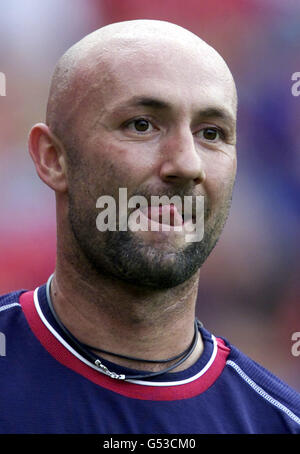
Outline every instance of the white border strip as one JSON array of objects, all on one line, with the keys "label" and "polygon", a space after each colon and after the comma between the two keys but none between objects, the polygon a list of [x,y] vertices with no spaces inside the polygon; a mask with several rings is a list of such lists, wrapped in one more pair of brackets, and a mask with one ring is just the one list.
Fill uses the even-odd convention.
[{"label": "white border strip", "polygon": [[18,303],[13,303],[5,305],[1,307],[0,308],[0,312],[11,308],[11,307],[18,306],[22,306]]},{"label": "white border strip", "polygon": [[[38,288],[36,288],[34,292],[34,303],[39,316],[42,321],[47,328],[56,338],[60,343],[76,357],[81,361],[90,367],[104,375],[106,375],[103,371],[80,355],[77,351],[72,348],[49,323],[42,312],[38,299]],[[218,347],[216,339],[212,334],[213,346],[213,350],[210,358],[206,365],[202,368],[200,372],[193,376],[187,379],[179,381],[163,382],[154,382],[139,380],[131,380],[129,379],[125,382],[130,382],[136,384],[148,386],[176,386],[185,384],[193,381],[197,379],[205,373],[209,369],[213,362],[216,356]]]},{"label": "white border strip", "polygon": [[206,364],[201,370],[200,372],[193,376],[184,380],[179,381],[163,382],[153,382],[138,380],[130,380],[128,379],[127,381],[132,383],[145,385],[152,386],[165,386],[182,385],[193,381],[197,379],[205,373],[209,368],[212,364],[216,356],[218,347],[217,344],[215,337],[212,334],[213,345],[214,343],[213,350],[213,351],[209,360]]},{"label": "white border strip", "polygon": [[230,360],[229,360],[225,363],[227,364],[234,368],[239,375],[253,388],[255,392],[256,392],[262,397],[270,403],[278,408],[288,415],[293,421],[300,425],[300,418],[285,406],[277,400],[275,399],[271,396],[263,389],[252,380],[236,363]]},{"label": "white border strip", "polygon": [[98,371],[103,373],[99,368],[88,361],[83,357],[80,356],[70,345],[66,343],[64,339],[57,333],[44,316],[41,310],[38,299],[38,287],[34,292],[34,303],[37,311],[41,319],[44,324],[48,329],[59,341],[66,348],[74,355],[76,356],[83,362],[94,369]]}]

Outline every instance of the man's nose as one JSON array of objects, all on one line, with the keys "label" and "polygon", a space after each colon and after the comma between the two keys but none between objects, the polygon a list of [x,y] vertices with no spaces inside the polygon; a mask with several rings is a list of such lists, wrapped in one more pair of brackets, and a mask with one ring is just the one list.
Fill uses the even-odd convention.
[{"label": "man's nose", "polygon": [[161,179],[167,182],[194,182],[195,185],[203,183],[206,177],[204,168],[200,153],[201,145],[197,146],[193,135],[189,127],[187,130],[174,132],[170,137],[166,137],[161,149],[164,159],[160,171],[160,175]]}]

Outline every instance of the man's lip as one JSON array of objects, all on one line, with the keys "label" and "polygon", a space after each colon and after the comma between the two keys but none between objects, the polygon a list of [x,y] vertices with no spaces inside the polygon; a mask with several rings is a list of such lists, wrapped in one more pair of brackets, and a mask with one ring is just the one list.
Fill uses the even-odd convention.
[{"label": "man's lip", "polygon": [[167,205],[150,206],[145,209],[140,210],[147,216],[150,221],[154,221],[161,224],[166,224],[172,226],[181,226],[183,223],[183,218],[181,214],[177,208],[174,204],[165,204]]}]

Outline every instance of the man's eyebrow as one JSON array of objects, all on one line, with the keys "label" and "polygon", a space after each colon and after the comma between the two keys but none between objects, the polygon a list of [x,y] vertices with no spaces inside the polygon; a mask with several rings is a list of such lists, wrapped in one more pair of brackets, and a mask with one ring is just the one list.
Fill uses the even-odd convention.
[{"label": "man's eyebrow", "polygon": [[156,109],[166,109],[171,108],[171,105],[167,102],[163,100],[156,98],[144,96],[140,97],[133,97],[128,103],[129,106],[137,106],[150,107]]},{"label": "man's eyebrow", "polygon": [[[158,98],[143,96],[133,96],[123,107],[147,107],[155,109],[160,110],[172,109],[172,105],[164,100]],[[215,118],[222,120],[232,125],[236,124],[235,123],[235,119],[231,112],[221,107],[209,106],[211,107],[201,108],[196,111],[196,116],[200,118],[210,119]]]},{"label": "man's eyebrow", "polygon": [[235,119],[231,112],[226,109],[215,107],[207,107],[209,108],[200,109],[198,112],[199,117],[204,117],[202,118],[210,119],[214,118],[222,120],[230,124],[230,125],[234,125],[235,123]]}]

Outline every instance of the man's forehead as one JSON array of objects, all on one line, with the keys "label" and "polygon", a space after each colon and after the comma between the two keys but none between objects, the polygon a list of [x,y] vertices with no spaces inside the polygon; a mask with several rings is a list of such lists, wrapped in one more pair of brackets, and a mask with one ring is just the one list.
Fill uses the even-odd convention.
[{"label": "man's forehead", "polygon": [[49,98],[48,119],[59,117],[61,111],[66,116],[71,115],[70,106],[73,113],[84,104],[99,107],[99,101],[116,102],[125,93],[129,96],[134,94],[138,89],[141,94],[143,87],[156,89],[148,95],[156,98],[158,94],[173,98],[176,91],[191,98],[192,94],[196,99],[201,91],[202,96],[214,93],[219,95],[220,102],[224,102],[231,106],[234,112],[237,103],[235,85],[230,71],[222,57],[210,46],[197,36],[177,25],[156,21],[147,21],[139,20],[106,26],[84,38],[69,49],[58,64],[53,79]]},{"label": "man's forehead", "polygon": [[145,107],[168,110],[185,105],[192,110],[198,110],[201,105],[206,107],[215,106],[225,106],[234,113],[236,109],[236,96],[234,82],[228,70],[207,62],[203,63],[202,57],[192,59],[189,55],[176,55],[172,56],[166,51],[156,55],[153,51],[148,55],[138,51],[131,54],[127,53],[127,58],[115,58],[111,63],[105,66],[105,71],[95,71],[95,90],[98,86],[100,96],[108,108],[125,109],[129,107]]},{"label": "man's forehead", "polygon": [[86,52],[83,52],[83,66],[90,67],[111,66],[113,70],[123,67],[124,68],[143,66],[144,70],[148,67],[152,70],[159,71],[160,67],[165,69],[168,68],[174,71],[187,70],[186,66],[191,67],[198,66],[200,72],[206,70],[214,71],[227,76],[230,72],[223,58],[210,46],[198,38],[191,40],[185,40],[176,35],[166,36],[162,34],[153,35],[149,34],[134,36],[128,35],[120,35],[108,37],[104,40],[93,46],[89,46]]},{"label": "man's forehead", "polygon": [[225,62],[219,53],[201,38],[188,30],[175,24],[164,21],[154,20],[131,20],[107,25],[88,35],[69,49],[77,68],[83,67],[88,68],[97,67],[102,64],[106,64],[116,65],[124,60],[128,63],[128,59],[135,59],[135,64],[141,63],[153,58],[157,61],[160,57],[165,59],[166,54],[170,64],[176,65],[176,59],[179,65],[185,60],[185,64],[190,64],[194,61],[198,61],[202,60],[202,66],[214,65],[218,71],[228,72],[229,70]]}]

